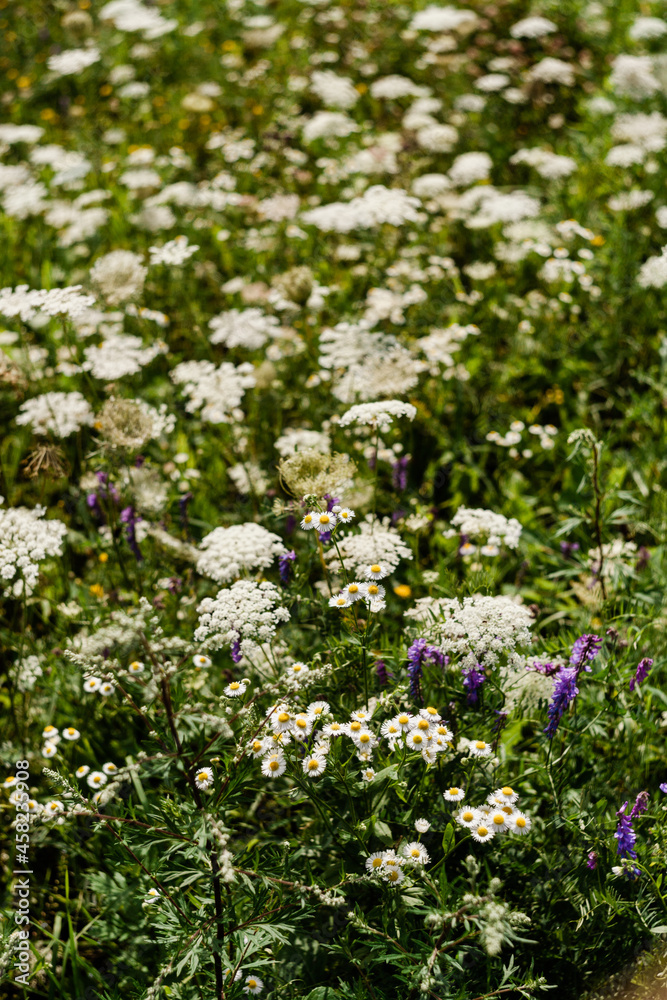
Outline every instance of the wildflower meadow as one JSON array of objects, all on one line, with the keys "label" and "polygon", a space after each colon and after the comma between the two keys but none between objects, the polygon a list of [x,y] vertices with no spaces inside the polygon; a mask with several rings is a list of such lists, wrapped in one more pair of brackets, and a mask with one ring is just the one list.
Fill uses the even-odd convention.
[{"label": "wildflower meadow", "polygon": [[0,785],[0,999],[12,1000],[468,1000],[600,997],[619,973],[664,952],[667,934],[667,299],[667,14],[659,0],[474,0],[461,6],[415,0],[0,0]]}]

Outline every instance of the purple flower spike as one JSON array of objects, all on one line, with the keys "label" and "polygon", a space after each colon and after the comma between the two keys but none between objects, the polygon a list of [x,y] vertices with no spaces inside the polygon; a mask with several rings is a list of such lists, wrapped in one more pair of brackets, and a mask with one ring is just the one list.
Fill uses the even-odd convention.
[{"label": "purple flower spike", "polygon": [[555,678],[552,699],[548,709],[548,723],[544,731],[550,740],[554,738],[560,721],[564,713],[570,704],[578,694],[579,690],[576,683],[577,679],[577,670],[572,667],[563,667]]},{"label": "purple flower spike", "polygon": [[653,664],[653,659],[649,658],[643,658],[639,663],[637,667],[635,676],[630,680],[629,685],[630,691],[634,691],[636,686],[642,683],[647,677]]},{"label": "purple flower spike", "polygon": [[637,854],[635,849],[636,837],[630,816],[625,814],[628,804],[627,800],[616,814],[618,818],[618,824],[616,833],[614,835],[617,840],[617,854],[623,858],[628,858],[637,859]]}]

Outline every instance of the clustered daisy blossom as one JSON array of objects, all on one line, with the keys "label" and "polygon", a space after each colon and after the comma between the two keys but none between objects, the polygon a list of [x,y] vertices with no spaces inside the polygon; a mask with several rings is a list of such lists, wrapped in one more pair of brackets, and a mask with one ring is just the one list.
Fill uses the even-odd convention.
[{"label": "clustered daisy blossom", "polygon": [[[499,834],[510,833],[520,836],[528,834],[533,823],[528,816],[516,807],[519,796],[510,786],[504,786],[489,794],[484,805],[473,807],[466,805],[460,806],[454,816],[455,821],[462,827],[469,829],[474,840],[479,843],[486,843]],[[458,801],[463,795],[459,795],[460,789],[450,790],[455,791],[456,795],[445,794],[445,801]]]}]

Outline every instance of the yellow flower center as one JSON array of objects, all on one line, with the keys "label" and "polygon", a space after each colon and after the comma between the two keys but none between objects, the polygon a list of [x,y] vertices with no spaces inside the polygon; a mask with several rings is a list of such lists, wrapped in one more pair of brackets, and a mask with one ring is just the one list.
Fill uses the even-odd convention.
[{"label": "yellow flower center", "polygon": [[417,849],[412,849],[411,852],[411,857],[416,858],[420,857],[420,851]]},{"label": "yellow flower center", "polygon": [[280,765],[278,761],[274,760],[270,762],[269,766],[270,770],[274,771],[279,769]]},{"label": "yellow flower center", "polygon": [[346,602],[344,597],[339,597],[337,601],[338,606],[344,606]]},{"label": "yellow flower center", "polygon": [[479,836],[483,837],[487,836],[489,831],[488,831],[487,827],[483,826],[479,826],[477,832]]},{"label": "yellow flower center", "polygon": [[298,718],[295,723],[297,727],[303,729],[307,728],[307,720],[306,720],[302,718]]},{"label": "yellow flower center", "polygon": [[407,725],[409,721],[409,717],[407,715],[403,714],[398,717],[399,724],[403,725]]},{"label": "yellow flower center", "polygon": [[369,734],[365,733],[361,733],[359,738],[359,742],[361,743],[365,743],[369,742],[370,738]]},{"label": "yellow flower center", "polygon": [[203,781],[207,779],[207,777],[208,777],[206,773],[202,771],[197,776],[197,777],[199,781]]},{"label": "yellow flower center", "polygon": [[469,810],[468,810],[463,813],[462,817],[465,822],[471,822],[473,818],[474,814]]},{"label": "yellow flower center", "polygon": [[475,746],[478,750],[482,750],[486,748],[486,743],[483,741],[475,741]]},{"label": "yellow flower center", "polygon": [[422,719],[417,723],[417,728],[423,731],[427,731],[430,728],[428,720]]},{"label": "yellow flower center", "polygon": [[368,587],[368,593],[373,596],[378,594],[379,590],[378,586],[374,584],[370,584]]},{"label": "yellow flower center", "polygon": [[237,690],[240,688],[240,684],[237,682],[232,682],[230,685],[230,689],[233,690]]},{"label": "yellow flower center", "polygon": [[382,858],[374,858],[372,862],[372,867],[375,868],[380,867],[382,864]]},{"label": "yellow flower center", "polygon": [[353,721],[350,725],[350,730],[354,732],[356,732],[360,731],[362,727],[360,722],[358,721]]},{"label": "yellow flower center", "polygon": [[319,769],[319,765],[320,766],[318,761],[313,759],[309,762],[308,766],[310,770],[315,770]]},{"label": "yellow flower center", "polygon": [[437,715],[437,709],[431,706],[426,707],[426,712],[431,715]]},{"label": "yellow flower center", "polygon": [[516,826],[520,828],[524,828],[526,826],[526,822],[525,818],[521,817],[518,817],[516,821]]},{"label": "yellow flower center", "polygon": [[377,573],[381,572],[381,568],[379,564],[373,564],[370,568],[372,573]]},{"label": "yellow flower center", "polygon": [[257,981],[253,979],[249,979],[247,983],[248,987],[251,989],[256,988],[257,984]]},{"label": "yellow flower center", "polygon": [[460,790],[456,787],[453,787],[449,788],[449,794],[452,795],[458,795],[459,791]]},{"label": "yellow flower center", "polygon": [[349,593],[356,593],[360,590],[359,589],[358,585],[354,584],[350,584],[348,589]]},{"label": "yellow flower center", "polygon": [[503,795],[508,796],[514,795],[513,794],[513,790],[510,786],[506,786],[501,789]]},{"label": "yellow flower center", "polygon": [[278,716],[278,720],[280,723],[284,723],[288,721],[290,717],[288,712],[281,712]]},{"label": "yellow flower center", "polygon": [[388,875],[388,879],[391,881],[395,881],[398,879],[398,875],[399,875],[398,869],[393,869],[389,871]]},{"label": "yellow flower center", "polygon": [[493,823],[498,826],[504,825],[505,821],[505,815],[502,813],[496,813],[493,817]]},{"label": "yellow flower center", "polygon": [[259,740],[254,740],[252,746],[253,751],[258,752],[261,748],[263,743]]},{"label": "yellow flower center", "polygon": [[304,517],[304,522],[307,523],[311,523],[312,521],[312,516],[309,514]]},{"label": "yellow flower center", "polygon": [[330,519],[328,515],[323,513],[320,517],[320,523],[325,524],[329,523]]},{"label": "yellow flower center", "polygon": [[423,740],[423,739],[421,735],[422,734],[416,733],[413,738],[413,743],[417,744],[421,744]]}]

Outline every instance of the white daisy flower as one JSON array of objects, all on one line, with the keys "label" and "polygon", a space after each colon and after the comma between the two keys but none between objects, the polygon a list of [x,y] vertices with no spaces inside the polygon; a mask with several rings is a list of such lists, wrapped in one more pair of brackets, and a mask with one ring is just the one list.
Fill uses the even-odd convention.
[{"label": "white daisy flower", "polygon": [[102,788],[107,782],[107,777],[102,771],[92,771],[87,776],[87,783],[89,787],[96,789]]},{"label": "white daisy flower", "polygon": [[343,589],[342,593],[346,596],[350,603],[362,599],[364,595],[364,584],[353,580],[348,586]]},{"label": "white daisy flower", "polygon": [[[142,673],[144,670],[144,664],[140,661],[135,660],[129,664],[128,668],[128,672],[132,675],[136,675]],[[196,664],[197,657],[194,658]]]},{"label": "white daisy flower", "polygon": [[332,722],[325,725],[322,730],[322,734],[327,737],[336,737],[345,734],[345,725],[333,720]]},{"label": "white daisy flower", "polygon": [[336,526],[337,520],[337,516],[331,512],[325,512],[316,513],[314,516],[314,526],[319,533],[325,533],[331,531]]},{"label": "white daisy flower", "polygon": [[451,786],[442,794],[446,801],[454,802],[463,800],[465,789],[455,786]]},{"label": "white daisy flower", "polygon": [[392,721],[396,723],[396,725],[400,727],[401,731],[406,732],[412,728],[412,722],[413,716],[407,712],[403,712],[396,716]]},{"label": "white daisy flower", "polygon": [[305,530],[310,530],[315,528],[315,519],[317,515],[309,512],[304,515],[304,517],[300,523],[301,528]]},{"label": "white daisy flower", "polygon": [[388,570],[382,563],[374,563],[368,567],[365,573],[367,579],[376,581],[382,579],[388,575]]},{"label": "white daisy flower", "polygon": [[440,722],[442,718],[435,707],[431,706],[427,706],[427,707],[420,709],[419,714],[421,717],[427,719],[431,722]]},{"label": "white daisy flower", "polygon": [[400,867],[392,867],[388,868],[386,867],[382,869],[382,878],[387,882],[391,884],[398,885],[404,880],[405,876]]},{"label": "white daisy flower", "polygon": [[195,775],[194,779],[196,787],[201,790],[206,790],[213,784],[214,778],[213,769],[210,767],[202,767]]},{"label": "white daisy flower", "polygon": [[378,741],[370,730],[365,729],[353,735],[352,737],[355,744],[360,750],[368,751],[373,749],[378,745]]},{"label": "white daisy flower", "polygon": [[428,820],[423,818],[419,818],[414,822],[415,829],[419,834],[426,833],[430,828],[431,824]]},{"label": "white daisy flower", "polygon": [[56,800],[51,800],[44,805],[44,811],[45,815],[50,816],[58,815],[64,811],[64,807],[62,803]]},{"label": "white daisy flower", "polygon": [[400,738],[402,734],[402,730],[395,720],[391,719],[384,722],[381,727],[381,735],[393,741],[394,741]]},{"label": "white daisy flower", "polygon": [[209,657],[202,654],[195,654],[193,657],[193,661],[196,667],[201,668],[206,668],[211,666],[212,661]]},{"label": "white daisy flower", "polygon": [[478,740],[476,741],[471,741],[468,746],[468,751],[471,756],[479,758],[485,758],[491,756],[493,747],[484,741]]},{"label": "white daisy flower", "polygon": [[367,730],[368,728],[366,723],[353,718],[345,727],[345,731],[347,735],[354,739],[363,730]]},{"label": "white daisy flower", "polygon": [[368,857],[365,861],[365,867],[368,872],[379,872],[383,865],[383,852],[375,852]]},{"label": "white daisy flower", "polygon": [[161,892],[156,888],[152,887],[147,891],[145,900],[143,901],[147,904],[156,903],[161,897]]},{"label": "white daisy flower", "polygon": [[420,751],[426,748],[428,744],[427,736],[418,730],[413,730],[407,734],[405,740],[408,747],[413,750]]},{"label": "white daisy flower", "polygon": [[384,587],[376,582],[371,581],[366,583],[361,584],[363,596],[365,600],[370,602],[379,601],[383,601],[386,592]]},{"label": "white daisy flower", "polygon": [[362,770],[362,780],[366,782],[371,782],[375,777],[376,771],[371,767]]},{"label": "white daisy flower", "polygon": [[302,765],[303,770],[306,775],[311,778],[317,777],[323,773],[326,768],[326,759],[324,756],[313,754],[304,758]]},{"label": "white daisy flower", "polygon": [[99,693],[103,696],[107,697],[113,693],[115,689],[113,684],[110,682],[102,682],[99,687]]},{"label": "white daisy flower", "polygon": [[46,740],[53,741],[54,737],[57,737],[60,731],[55,727],[51,725],[47,725],[44,729],[42,733],[42,737]]},{"label": "white daisy flower", "polygon": [[386,609],[386,602],[381,599],[370,599],[367,603],[368,608],[370,613],[379,613]]},{"label": "white daisy flower", "polygon": [[272,724],[274,731],[278,732],[291,731],[294,727],[294,722],[292,714],[287,710],[286,706],[278,706],[271,717]]},{"label": "white daisy flower", "polygon": [[505,812],[501,809],[493,810],[488,818],[496,833],[505,832],[509,831],[509,818]]},{"label": "white daisy flower", "polygon": [[308,714],[317,719],[330,713],[330,707],[328,702],[324,701],[316,701],[310,703],[307,707]]},{"label": "white daisy flower", "polygon": [[253,758],[262,757],[267,750],[267,747],[264,739],[256,739],[251,740],[247,747]]},{"label": "white daisy flower", "polygon": [[301,679],[305,677],[309,672],[308,665],[300,661],[296,661],[287,668],[286,673],[291,676]]},{"label": "white daisy flower", "polygon": [[505,786],[492,793],[487,799],[488,803],[492,801],[497,804],[513,804],[518,800],[519,796],[510,786]]},{"label": "white daisy flower", "polygon": [[294,727],[293,734],[295,739],[302,741],[308,737],[312,731],[312,721],[308,715],[304,713],[300,713],[294,717]]},{"label": "white daisy flower", "polygon": [[409,864],[420,865],[424,865],[430,863],[430,857],[428,852],[420,842],[411,842],[403,846],[402,852]]},{"label": "white daisy flower", "polygon": [[102,766],[102,770],[105,775],[110,776],[115,775],[118,771],[118,767],[112,762],[107,762]]},{"label": "white daisy flower", "polygon": [[79,739],[81,734],[78,730],[73,727],[67,727],[62,733],[63,738],[67,740],[72,741]]},{"label": "white daisy flower", "polygon": [[229,697],[241,697],[247,691],[247,685],[241,682],[234,681],[232,682],[224,688],[224,694]]},{"label": "white daisy flower", "polygon": [[356,720],[362,722],[368,722],[372,717],[372,712],[366,708],[362,708],[354,711],[351,713],[350,718],[352,720]]},{"label": "white daisy flower", "polygon": [[247,975],[245,982],[246,984],[243,988],[243,992],[250,994],[257,995],[261,993],[264,987],[264,982],[254,973],[248,976]]},{"label": "white daisy flower", "polygon": [[511,817],[508,817],[508,826],[512,833],[519,835],[525,835],[530,832],[532,822],[529,817],[517,810]]},{"label": "white daisy flower", "polygon": [[87,765],[81,765],[76,769],[75,774],[77,778],[81,779],[87,776],[90,771],[90,767]]},{"label": "white daisy flower", "polygon": [[98,691],[102,684],[101,678],[93,677],[85,680],[83,687],[85,692],[90,693]]},{"label": "white daisy flower", "polygon": [[479,823],[480,815],[477,809],[469,806],[463,806],[455,816],[455,820],[461,825],[465,827],[471,828]]},{"label": "white daisy flower", "polygon": [[329,600],[329,606],[342,609],[348,607],[352,603],[345,592],[342,592],[338,595],[332,596]]},{"label": "white daisy flower", "polygon": [[281,753],[266,755],[261,766],[262,773],[267,777],[272,778],[280,777],[284,772],[286,768],[286,761],[284,757]]},{"label": "white daisy flower", "polygon": [[44,745],[42,752],[42,756],[48,759],[53,757],[57,755],[58,749],[55,743],[47,741]]},{"label": "white daisy flower", "polygon": [[337,510],[334,509],[339,523],[351,523],[355,516],[355,511],[346,507],[342,507]]},{"label": "white daisy flower", "polygon": [[483,821],[471,828],[471,833],[474,840],[480,843],[484,843],[492,839],[495,835],[495,831],[491,825]]}]

